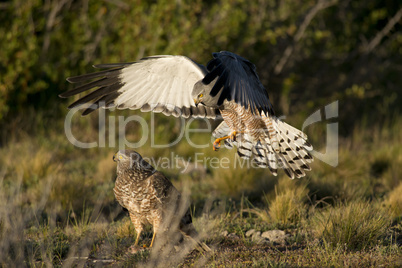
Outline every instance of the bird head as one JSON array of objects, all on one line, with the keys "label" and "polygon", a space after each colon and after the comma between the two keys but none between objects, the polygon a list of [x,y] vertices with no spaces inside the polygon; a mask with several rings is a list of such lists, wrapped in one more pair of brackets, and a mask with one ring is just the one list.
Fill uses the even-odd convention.
[{"label": "bird head", "polygon": [[[129,152],[125,150],[121,150],[121,151],[116,152],[113,157],[113,161],[120,163],[122,162],[129,161],[130,161],[131,157],[130,152]],[[134,150],[133,152],[135,153]]]},{"label": "bird head", "polygon": [[196,87],[197,83],[194,87],[193,94],[193,99],[196,106],[198,106],[198,104],[203,102],[205,93],[205,89],[197,86]]},{"label": "bird head", "polygon": [[146,161],[144,160],[140,154],[133,150],[121,150],[117,152],[116,152],[113,157],[113,161],[117,162],[118,166],[118,169],[121,168],[138,170],[143,171],[149,171],[154,172],[154,168]]},{"label": "bird head", "polygon": [[204,84],[202,80],[201,80],[194,84],[194,85],[192,93],[192,97],[196,106],[201,103],[206,106],[209,107],[217,108],[217,104],[219,97],[218,95],[214,97],[210,95],[211,90],[213,86],[216,81],[211,82],[213,83],[208,84]]}]

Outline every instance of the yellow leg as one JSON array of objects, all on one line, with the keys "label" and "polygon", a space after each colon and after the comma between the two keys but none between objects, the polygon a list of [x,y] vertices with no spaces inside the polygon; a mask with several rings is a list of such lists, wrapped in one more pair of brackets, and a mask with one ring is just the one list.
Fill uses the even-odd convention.
[{"label": "yellow leg", "polygon": [[214,151],[218,151],[221,145],[221,143],[220,145],[221,141],[229,138],[229,136],[224,136],[226,137],[218,138],[217,138],[213,144],[213,149]]},{"label": "yellow leg", "polygon": [[219,150],[219,149],[221,145],[220,142],[226,139],[231,139],[232,141],[236,141],[236,135],[242,133],[244,133],[244,131],[238,131],[240,132],[234,131],[227,136],[226,136],[216,139],[214,143],[213,144],[213,150],[215,151]]},{"label": "yellow leg", "polygon": [[231,141],[236,141],[236,135],[239,133],[244,133],[242,132],[233,131],[233,132],[229,134],[229,139],[233,140]]},{"label": "yellow leg", "polygon": [[150,246],[150,248],[152,248],[156,234],[156,232],[154,232],[153,235]]},{"label": "yellow leg", "polygon": [[135,246],[139,245],[138,244],[141,233],[141,231],[139,231],[138,233],[137,231],[137,235],[134,245]]}]

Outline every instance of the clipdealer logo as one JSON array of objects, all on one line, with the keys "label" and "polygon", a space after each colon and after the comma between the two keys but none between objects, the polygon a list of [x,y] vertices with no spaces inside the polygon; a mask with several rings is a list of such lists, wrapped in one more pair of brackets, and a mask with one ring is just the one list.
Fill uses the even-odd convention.
[{"label": "clipdealer logo", "polygon": [[[66,117],[64,126],[67,139],[75,146],[84,149],[97,147],[102,148],[106,147],[115,148],[121,150],[127,148],[135,149],[144,146],[150,139],[150,144],[151,148],[169,148],[177,144],[184,138],[189,146],[197,149],[211,147],[213,139],[212,134],[213,128],[210,120],[203,118],[193,118],[185,119],[180,117],[176,119],[180,125],[178,133],[174,140],[164,144],[157,143],[155,139],[156,135],[156,123],[155,114],[151,113],[150,120],[147,121],[139,115],[123,116],[106,115],[106,109],[99,109],[98,134],[98,141],[85,142],[78,140],[73,133],[73,119],[76,114],[80,112],[81,109],[73,109],[69,111]],[[339,123],[335,122],[339,114],[339,101],[334,101],[310,115],[304,122],[301,130],[303,131],[311,125],[328,121],[326,124],[326,138],[325,149],[320,151],[313,145],[314,150],[311,153],[314,157],[334,167],[338,166],[338,151],[339,147],[338,140]],[[162,168],[187,168],[185,163],[193,162],[197,165],[201,165],[208,166],[212,168],[227,168],[231,161],[231,159],[223,157],[213,157],[203,156],[203,153],[197,153],[192,157],[185,159],[177,155],[164,158],[155,159],[151,158],[147,159],[155,168],[161,167]],[[128,124],[137,124],[142,133],[139,140],[135,142],[129,141],[126,136],[126,131]],[[211,133],[211,138],[200,144],[194,141],[191,137],[191,133]],[[234,165],[239,166],[257,167],[253,162],[243,158],[236,158]],[[195,120],[203,120],[202,128],[192,128],[191,125]]]}]

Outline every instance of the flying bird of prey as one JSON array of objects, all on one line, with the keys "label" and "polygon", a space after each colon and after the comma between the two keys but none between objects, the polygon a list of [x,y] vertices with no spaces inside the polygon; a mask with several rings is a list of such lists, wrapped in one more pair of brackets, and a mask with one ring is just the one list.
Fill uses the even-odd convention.
[{"label": "flying bird of prey", "polygon": [[[92,104],[84,110],[83,116],[101,107],[105,108],[116,107],[120,109],[140,109],[144,112],[151,111],[179,117],[200,117],[216,119],[222,117],[223,121],[212,134],[216,139],[213,145],[213,150],[218,150],[223,140],[228,147],[235,145],[240,156],[248,158],[252,157],[259,167],[268,167],[273,175],[277,175],[278,168],[282,168],[291,179],[305,176],[305,171],[311,170],[308,164],[314,160],[309,152],[313,149],[307,140],[307,136],[299,130],[278,119],[275,114],[266,90],[260,81],[253,63],[229,51],[213,53],[213,58],[205,67],[184,56],[161,55],[144,58],[137,62],[95,65],[96,68],[106,68],[106,70],[74,77],[66,78],[71,83],[87,82],[59,96],[68,97],[84,92],[89,93],[71,104],[69,108],[78,107],[85,104]],[[95,90],[90,93],[91,88]]]},{"label": "flying bird of prey", "polygon": [[114,189],[114,194],[120,205],[128,210],[130,218],[135,228],[137,235],[135,242],[133,246],[137,246],[142,232],[145,225],[150,224],[153,226],[153,235],[150,247],[152,247],[156,236],[167,232],[167,228],[171,232],[176,230],[186,237],[190,239],[204,251],[210,251],[210,248],[204,243],[199,242],[198,238],[198,234],[192,223],[192,218],[189,209],[185,207],[180,194],[170,181],[160,172],[156,170],[136,152],[131,150],[123,150],[117,152],[112,159],[117,162],[117,176]]}]

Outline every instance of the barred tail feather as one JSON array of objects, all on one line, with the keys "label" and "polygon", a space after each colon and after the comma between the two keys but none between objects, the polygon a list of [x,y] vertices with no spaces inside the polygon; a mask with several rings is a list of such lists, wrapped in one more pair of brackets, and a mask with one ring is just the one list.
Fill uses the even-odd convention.
[{"label": "barred tail feather", "polygon": [[302,177],[306,175],[305,171],[310,171],[311,169],[308,163],[311,163],[313,160],[309,152],[313,149],[312,145],[307,141],[307,135],[301,131],[274,117],[267,117],[265,121],[269,120],[272,121],[273,128],[276,130],[276,139],[279,140],[279,151],[277,155],[279,160],[283,166],[285,173],[291,178],[298,178]]},{"label": "barred tail feather", "polygon": [[249,158],[253,155],[252,150],[254,146],[252,142],[251,143],[251,139],[248,134],[240,134],[239,136],[238,134],[236,141],[231,142],[237,147],[237,152],[240,157]]},{"label": "barred tail feather", "polygon": [[271,173],[275,176],[277,175],[278,165],[276,154],[272,149],[270,146],[266,146],[265,142],[261,143],[260,141],[253,147],[252,152],[254,157],[254,161],[256,162],[259,167],[268,168],[270,169]]},{"label": "barred tail feather", "polygon": [[289,145],[293,146],[291,147],[296,150],[296,146],[301,147],[308,151],[312,151],[313,149],[312,145],[307,141],[307,135],[301,131],[282,121],[276,118],[274,120],[276,124],[276,130],[280,132],[285,133],[285,135],[290,141],[294,141]]},{"label": "barred tail feather", "polygon": [[[266,127],[262,135],[263,137],[256,141],[247,133],[237,135],[237,141],[225,140],[225,143],[228,148],[237,147],[237,152],[239,156],[248,158],[252,157],[256,164],[260,167],[265,168],[269,168],[272,174],[276,176],[278,168],[282,168],[287,175],[292,179],[302,177],[306,175],[306,171],[311,171],[309,164],[314,160],[310,153],[313,149],[312,145],[307,140],[307,135],[301,131],[276,118],[270,116],[266,117],[263,115],[263,119],[265,123]],[[230,129],[225,122],[222,122],[212,134],[218,138],[228,135]]]}]

